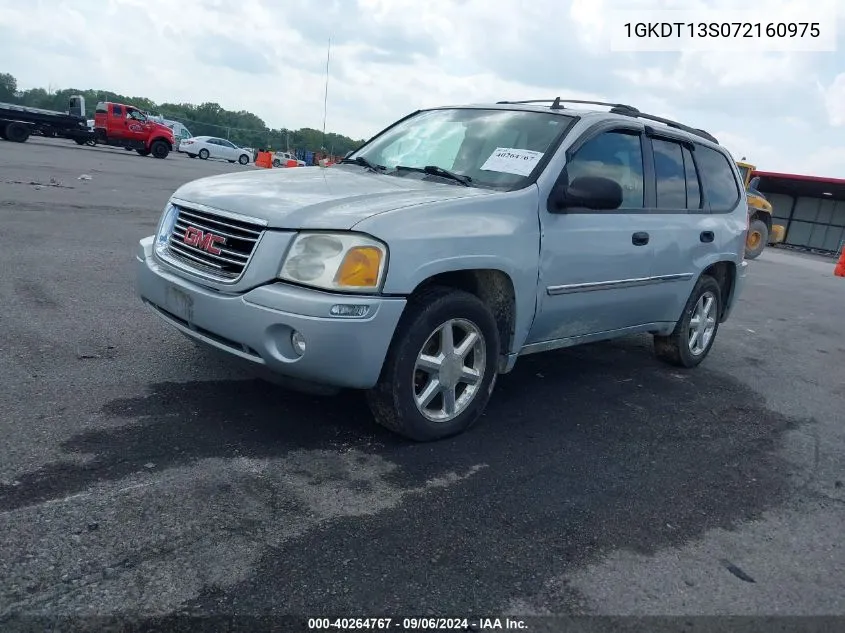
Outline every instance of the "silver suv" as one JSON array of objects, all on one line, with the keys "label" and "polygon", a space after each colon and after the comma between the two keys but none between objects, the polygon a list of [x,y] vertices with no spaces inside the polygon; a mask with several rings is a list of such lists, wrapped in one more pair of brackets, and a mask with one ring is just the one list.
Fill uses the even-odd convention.
[{"label": "silver suv", "polygon": [[141,240],[137,254],[139,295],[157,314],[188,337],[303,385],[365,389],[376,422],[417,441],[431,440],[460,433],[477,420],[488,402],[498,375],[512,371],[518,356],[637,333],[652,333],[658,357],[687,369],[698,365],[711,349],[720,323],[727,319],[745,279],[744,242],[748,226],[745,193],[732,156],[708,133],[619,104],[558,100],[502,103],[419,110],[391,125],[335,166],[255,171],[205,178],[179,187],[165,208],[155,235]]}]

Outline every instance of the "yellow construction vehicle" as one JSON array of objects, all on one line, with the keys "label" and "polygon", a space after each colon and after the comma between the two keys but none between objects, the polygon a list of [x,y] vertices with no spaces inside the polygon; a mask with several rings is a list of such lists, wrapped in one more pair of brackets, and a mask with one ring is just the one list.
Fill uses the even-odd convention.
[{"label": "yellow construction vehicle", "polygon": [[772,205],[761,192],[756,189],[759,178],[751,178],[756,166],[745,162],[737,161],[737,165],[744,182],[748,201],[749,227],[747,237],[745,259],[754,259],[759,256],[767,245],[782,242],[784,235],[784,227],[779,225],[773,225],[772,218]]}]

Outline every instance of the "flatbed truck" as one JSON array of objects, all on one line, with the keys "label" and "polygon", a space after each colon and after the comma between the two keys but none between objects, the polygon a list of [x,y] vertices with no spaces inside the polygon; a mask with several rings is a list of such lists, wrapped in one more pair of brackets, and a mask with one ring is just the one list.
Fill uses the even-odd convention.
[{"label": "flatbed truck", "polygon": [[175,144],[172,130],[166,126],[149,119],[135,106],[102,101],[96,105],[93,129],[89,127],[85,111],[85,102],[83,96],[70,96],[68,111],[62,112],[0,102],[0,138],[14,142],[23,143],[33,134],[71,139],[80,145],[108,145],[137,151],[141,156],[152,155],[156,158],[165,158],[172,150]]}]

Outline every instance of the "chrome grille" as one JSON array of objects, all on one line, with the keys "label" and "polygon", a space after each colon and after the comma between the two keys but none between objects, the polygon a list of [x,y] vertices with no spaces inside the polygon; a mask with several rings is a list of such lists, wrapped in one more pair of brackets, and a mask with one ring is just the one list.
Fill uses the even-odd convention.
[{"label": "chrome grille", "polygon": [[[168,241],[168,249],[171,256],[179,260],[187,266],[198,269],[207,274],[228,280],[236,279],[241,276],[262,234],[263,226],[178,205],[174,205],[179,213]],[[223,238],[225,242],[218,241],[213,245],[214,253],[199,245],[186,244],[186,233],[191,227],[205,235],[209,234]]]}]

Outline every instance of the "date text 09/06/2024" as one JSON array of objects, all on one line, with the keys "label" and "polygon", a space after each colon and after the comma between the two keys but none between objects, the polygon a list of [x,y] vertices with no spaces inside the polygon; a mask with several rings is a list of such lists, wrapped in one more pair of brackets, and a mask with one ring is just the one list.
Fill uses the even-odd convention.
[{"label": "date text 09/06/2024", "polygon": [[363,630],[435,631],[527,630],[527,625],[523,620],[511,618],[451,618],[424,617],[420,618],[308,618],[308,630],[338,630],[342,631]]},{"label": "date text 09/06/2024", "polygon": [[623,25],[627,38],[669,38],[673,37],[708,38],[746,38],[750,39],[767,38],[817,38],[821,36],[820,23],[816,22],[698,22],[628,22]]}]

